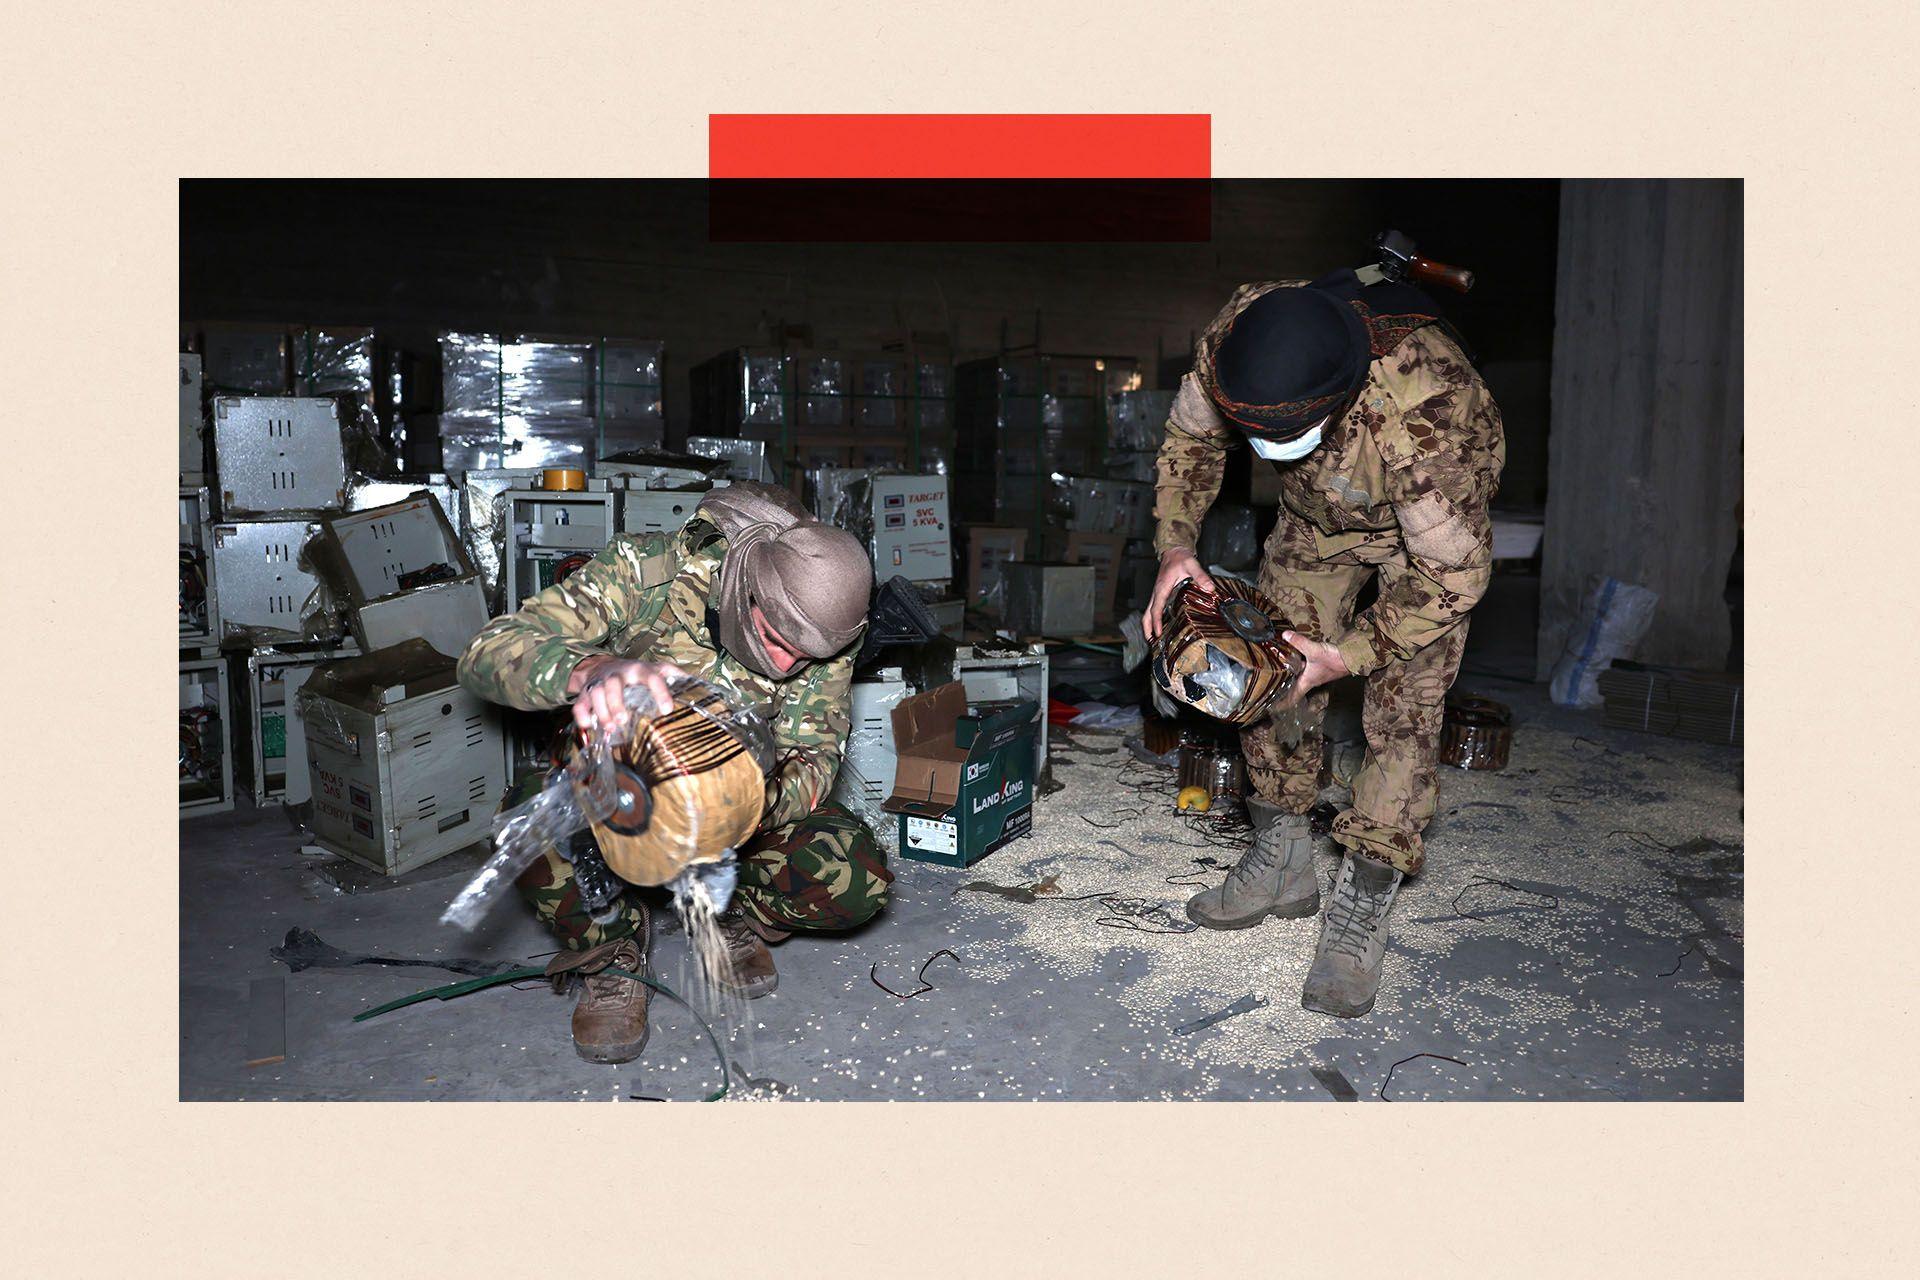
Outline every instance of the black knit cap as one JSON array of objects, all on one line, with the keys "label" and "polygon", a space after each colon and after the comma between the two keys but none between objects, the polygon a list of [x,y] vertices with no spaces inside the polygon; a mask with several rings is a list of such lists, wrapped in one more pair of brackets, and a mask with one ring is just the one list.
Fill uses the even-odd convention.
[{"label": "black knit cap", "polygon": [[1281,442],[1295,439],[1345,404],[1364,382],[1373,357],[1366,321],[1358,309],[1321,287],[1275,288],[1255,299],[1233,321],[1213,353],[1212,395],[1221,412],[1250,434]]}]

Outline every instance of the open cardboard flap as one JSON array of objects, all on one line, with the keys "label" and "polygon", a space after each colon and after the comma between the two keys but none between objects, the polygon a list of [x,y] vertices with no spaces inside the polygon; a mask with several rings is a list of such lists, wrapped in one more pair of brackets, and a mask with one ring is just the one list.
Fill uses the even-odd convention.
[{"label": "open cardboard flap", "polygon": [[960,682],[952,682],[898,704],[891,712],[897,755],[894,789],[882,806],[885,811],[929,817],[945,816],[958,800],[963,770],[971,749],[958,743],[955,729],[959,720],[968,713],[965,689]]}]

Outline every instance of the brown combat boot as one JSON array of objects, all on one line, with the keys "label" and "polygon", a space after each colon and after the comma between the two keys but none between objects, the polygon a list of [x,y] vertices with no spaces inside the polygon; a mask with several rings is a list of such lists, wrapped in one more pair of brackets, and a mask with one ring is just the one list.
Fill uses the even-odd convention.
[{"label": "brown combat boot", "polygon": [[716,922],[730,962],[728,972],[712,975],[715,981],[728,990],[749,999],[757,998],[770,993],[777,987],[778,977],[768,943],[782,942],[792,934],[762,924],[737,908],[721,915]]},{"label": "brown combat boot", "polygon": [[571,1018],[575,1051],[586,1061],[608,1064],[630,1063],[641,1054],[649,1034],[648,1008],[650,988],[634,979],[604,971],[612,967],[638,974],[646,973],[650,917],[644,917],[638,933],[583,952],[561,954],[548,963],[548,976],[577,975],[581,990]]}]

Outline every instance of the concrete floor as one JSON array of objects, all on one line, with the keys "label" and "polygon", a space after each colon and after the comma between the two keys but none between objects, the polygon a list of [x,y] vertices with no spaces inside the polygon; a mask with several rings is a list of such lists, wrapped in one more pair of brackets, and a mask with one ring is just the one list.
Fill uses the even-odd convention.
[{"label": "concrete floor", "polygon": [[[1138,761],[1117,735],[1058,735],[1057,791],[1039,801],[1035,833],[964,871],[900,862],[892,906],[852,937],[796,937],[776,950],[781,989],[750,1007],[751,1025],[727,1031],[735,1099],[1739,1099],[1743,1092],[1742,830],[1739,751],[1600,728],[1599,713],[1552,708],[1539,687],[1466,678],[1460,686],[1509,701],[1519,721],[1510,766],[1501,774],[1446,771],[1427,872],[1401,892],[1380,1002],[1368,1018],[1341,1021],[1300,1010],[1297,997],[1315,942],[1317,921],[1272,921],[1240,933],[1184,932],[1183,898],[1221,874],[1198,860],[1233,861],[1220,820],[1172,813],[1173,775]],[[587,1065],[571,1052],[567,1001],[541,987],[501,988],[352,1023],[355,1012],[455,977],[431,968],[287,969],[267,954],[296,925],[349,952],[519,960],[549,952],[553,944],[516,901],[503,902],[473,936],[434,923],[473,863],[456,856],[407,884],[351,893],[338,889],[281,810],[244,810],[181,824],[181,1095],[188,1099],[701,1099],[721,1077],[710,1045],[686,1012],[656,996],[652,1037],[642,1060],[621,1069]],[[285,1062],[246,1069],[249,980],[286,979]],[[656,943],[655,970],[668,983],[685,983],[685,936],[674,933]],[[1250,995],[1263,1006],[1199,1030],[1179,1030]],[[981,882],[1055,888],[1024,901],[964,886]],[[943,948],[924,975],[932,990],[901,1001],[873,982],[912,992],[917,970]],[[1323,844],[1323,878],[1338,864]]]}]

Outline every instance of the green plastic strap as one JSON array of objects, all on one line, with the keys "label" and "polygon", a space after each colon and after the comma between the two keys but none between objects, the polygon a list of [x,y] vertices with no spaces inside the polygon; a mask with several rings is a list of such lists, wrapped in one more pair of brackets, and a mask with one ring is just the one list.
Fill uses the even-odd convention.
[{"label": "green plastic strap", "polygon": [[[523,967],[497,974],[463,981],[417,992],[355,1015],[351,1021],[358,1023],[428,999],[449,1000],[488,988],[547,975],[543,967]],[[726,1097],[729,1091],[727,1058],[713,1029],[691,1004],[671,988],[644,975],[615,966],[610,966],[597,972],[636,980],[685,1007],[707,1035],[720,1065],[721,1081],[719,1089],[704,1098],[704,1102],[716,1102]]]}]

